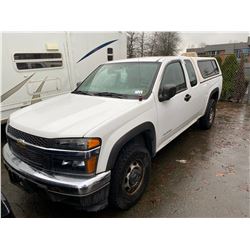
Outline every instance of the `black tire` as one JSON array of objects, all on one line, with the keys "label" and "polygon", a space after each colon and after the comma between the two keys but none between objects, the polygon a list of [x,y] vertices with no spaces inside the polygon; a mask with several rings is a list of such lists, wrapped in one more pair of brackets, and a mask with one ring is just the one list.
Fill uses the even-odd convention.
[{"label": "black tire", "polygon": [[199,120],[199,122],[201,129],[205,130],[210,129],[213,124],[215,118],[216,112],[216,104],[217,104],[216,100],[212,99],[210,99],[208,103],[206,111],[204,115]]},{"label": "black tire", "polygon": [[123,210],[128,209],[138,202],[144,192],[149,180],[151,165],[151,158],[149,153],[147,149],[144,145],[134,142],[126,145],[121,151],[114,167],[112,170],[111,181],[111,185],[109,197],[109,204],[113,207]]}]

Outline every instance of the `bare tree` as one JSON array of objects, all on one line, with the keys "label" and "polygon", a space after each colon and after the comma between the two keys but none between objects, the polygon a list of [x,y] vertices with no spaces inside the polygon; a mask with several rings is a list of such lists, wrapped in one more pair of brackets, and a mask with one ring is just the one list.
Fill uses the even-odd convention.
[{"label": "bare tree", "polygon": [[174,55],[178,53],[181,40],[178,32],[128,32],[128,45],[127,50],[128,58],[136,57],[151,56],[161,56]]},{"label": "bare tree", "polygon": [[143,57],[146,53],[146,48],[145,44],[146,40],[146,36],[145,32],[140,32],[138,35],[138,56]]},{"label": "bare tree", "polygon": [[156,48],[154,54],[154,55],[161,56],[169,56],[177,54],[179,50],[179,45],[181,41],[181,39],[178,32],[157,32],[156,35]]},{"label": "bare tree", "polygon": [[138,39],[138,35],[137,32],[127,32],[127,54],[128,58],[132,58],[136,56],[136,48]]},{"label": "bare tree", "polygon": [[146,43],[147,51],[147,55],[149,56],[153,56],[155,53],[156,44],[157,36],[157,32],[152,32],[154,33],[150,33],[148,36],[147,42]]}]

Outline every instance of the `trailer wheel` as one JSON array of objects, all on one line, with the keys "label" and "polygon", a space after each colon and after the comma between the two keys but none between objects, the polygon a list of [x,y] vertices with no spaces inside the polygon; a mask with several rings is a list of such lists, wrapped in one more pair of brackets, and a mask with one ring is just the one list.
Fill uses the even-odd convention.
[{"label": "trailer wheel", "polygon": [[128,144],[122,149],[115,165],[112,171],[111,182],[111,186],[109,200],[110,205],[114,207],[119,209],[124,210],[128,209],[138,202],[144,192],[149,180],[151,165],[151,158],[149,153],[147,149],[144,145],[134,142]]}]

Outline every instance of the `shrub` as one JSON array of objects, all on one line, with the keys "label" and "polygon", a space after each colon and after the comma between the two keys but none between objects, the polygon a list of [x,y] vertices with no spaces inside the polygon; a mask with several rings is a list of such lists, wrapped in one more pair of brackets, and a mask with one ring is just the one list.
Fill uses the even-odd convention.
[{"label": "shrub", "polygon": [[245,58],[242,54],[241,57],[240,63],[238,69],[236,73],[235,81],[234,82],[234,86],[233,99],[237,102],[242,102],[245,95],[247,89],[248,83],[245,78],[244,67]]},{"label": "shrub", "polygon": [[237,61],[236,57],[234,54],[226,57],[224,62],[221,67],[223,78],[223,86],[222,91],[221,98],[225,100],[229,100],[233,97],[234,87],[234,82],[239,65]]},{"label": "shrub", "polygon": [[219,56],[216,57],[218,63],[221,69],[222,65],[222,58]]}]

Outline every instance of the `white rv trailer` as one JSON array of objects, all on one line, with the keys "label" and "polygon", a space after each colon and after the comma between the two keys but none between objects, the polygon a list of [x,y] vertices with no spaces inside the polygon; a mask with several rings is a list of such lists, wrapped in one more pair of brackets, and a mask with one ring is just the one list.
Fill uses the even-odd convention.
[{"label": "white rv trailer", "polygon": [[126,32],[59,32],[33,33],[4,33],[0,35],[0,46],[2,43],[1,62],[1,123],[5,122],[11,113],[21,108],[45,99],[72,91],[76,86],[77,82],[81,81],[92,71],[99,65],[107,61],[126,58]]}]

